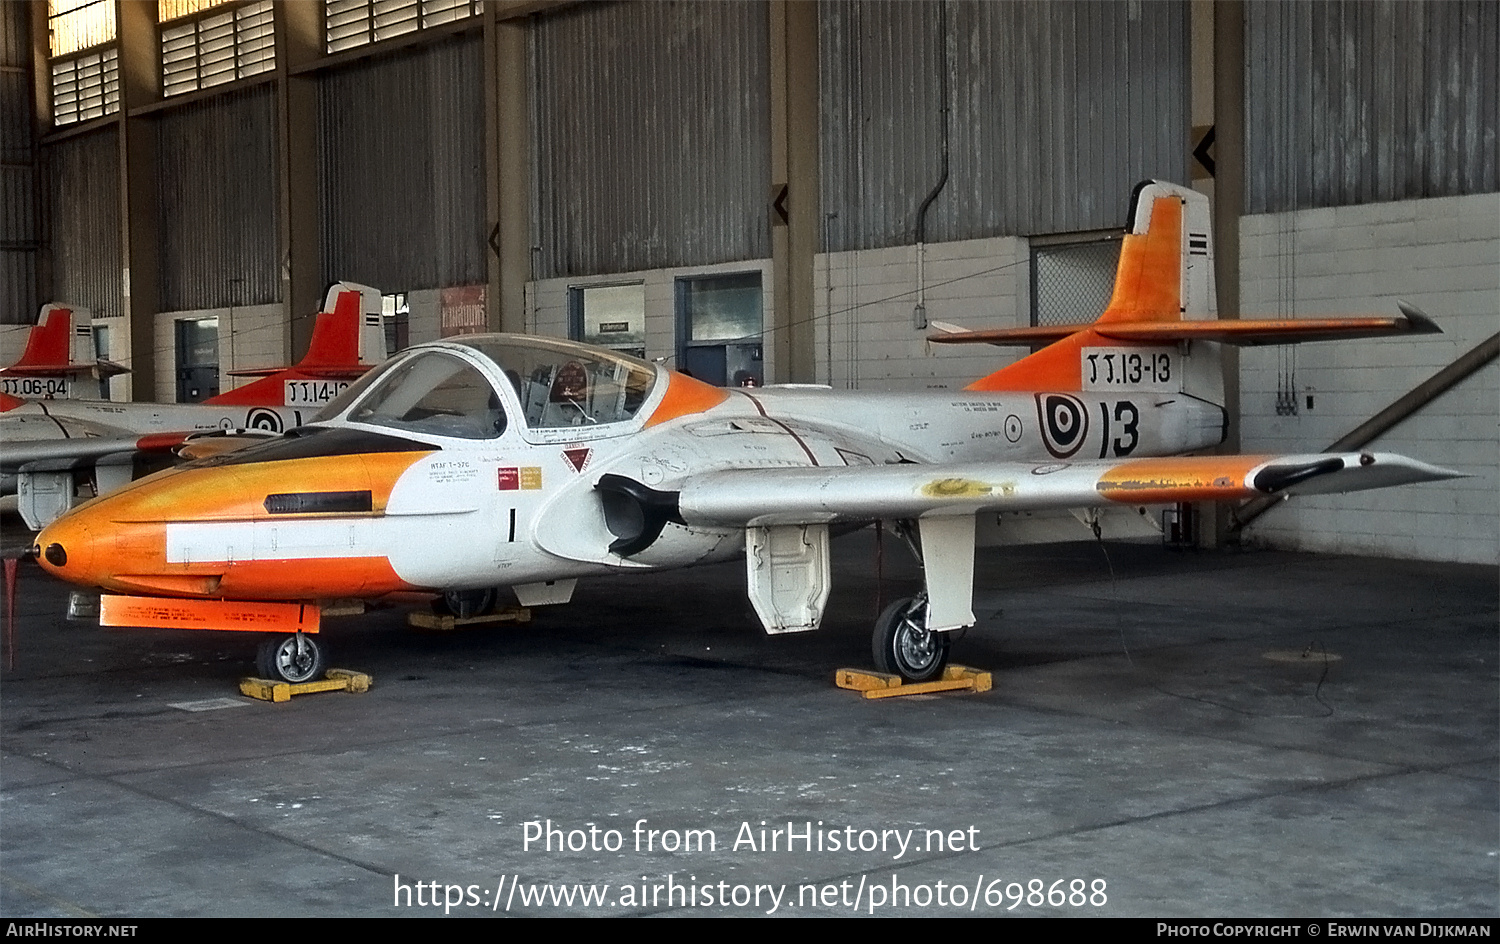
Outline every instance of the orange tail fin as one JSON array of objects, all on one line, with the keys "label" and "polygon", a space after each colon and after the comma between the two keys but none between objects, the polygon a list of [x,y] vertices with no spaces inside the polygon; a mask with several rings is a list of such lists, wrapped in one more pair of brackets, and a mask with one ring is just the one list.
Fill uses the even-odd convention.
[{"label": "orange tail fin", "polygon": [[1097,329],[1124,323],[1180,322],[1190,303],[1210,317],[1213,307],[1207,220],[1207,200],[1200,193],[1169,184],[1149,181],[1137,187],[1132,202],[1132,227],[1123,240],[1112,297],[1103,314],[1091,325],[1082,327],[1038,352],[972,383],[965,389],[991,391],[1076,391],[1083,388],[1082,364],[1088,348],[1117,348],[1133,342],[1103,338]]},{"label": "orange tail fin", "polygon": [[49,304],[42,308],[37,324],[29,332],[26,345],[20,359],[5,371],[8,373],[34,375],[42,371],[66,372],[71,365],[72,310],[61,305]]},{"label": "orange tail fin", "polygon": [[329,291],[323,310],[317,317],[307,353],[296,365],[286,368],[265,368],[230,371],[233,376],[257,376],[261,379],[221,394],[206,401],[213,404],[253,406],[291,406],[316,405],[329,400],[346,386],[384,359],[384,335],[379,291],[350,283],[336,283]]}]

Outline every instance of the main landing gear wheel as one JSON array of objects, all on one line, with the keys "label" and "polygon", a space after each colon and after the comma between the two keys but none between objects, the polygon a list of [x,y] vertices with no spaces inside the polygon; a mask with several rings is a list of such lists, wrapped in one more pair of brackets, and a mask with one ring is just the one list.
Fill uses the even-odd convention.
[{"label": "main landing gear wheel", "polygon": [[291,635],[275,637],[262,643],[258,650],[256,664],[259,677],[296,684],[320,679],[327,668],[326,651],[315,638],[299,633]]},{"label": "main landing gear wheel", "polygon": [[462,619],[468,619],[483,615],[491,611],[497,601],[497,592],[494,587],[468,590],[445,590],[437,603],[438,608],[447,614]]},{"label": "main landing gear wheel", "polygon": [[881,671],[899,675],[908,682],[924,682],[940,677],[948,659],[949,642],[948,633],[930,631],[925,628],[926,600],[924,595],[896,601],[886,608],[876,621],[873,637],[873,653],[876,666]]}]

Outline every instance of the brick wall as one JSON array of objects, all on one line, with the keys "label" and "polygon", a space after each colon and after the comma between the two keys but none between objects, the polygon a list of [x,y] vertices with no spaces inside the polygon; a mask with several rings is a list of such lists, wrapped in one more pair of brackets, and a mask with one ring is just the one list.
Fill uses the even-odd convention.
[{"label": "brick wall", "polygon": [[[926,343],[927,330],[914,328],[913,309],[916,303],[917,260],[915,246],[819,255],[814,258],[815,367],[817,381],[841,388],[904,390],[961,386],[1022,356],[1025,351],[982,346],[948,347]],[[1025,242],[1011,237],[927,245],[925,304],[928,318],[971,327],[1001,327],[1027,323],[1029,316],[1028,254]],[[773,302],[769,260],[691,268],[661,269],[588,278],[543,280],[528,286],[528,332],[566,337],[569,287],[636,281],[644,282],[648,358],[672,358],[675,354],[675,280],[682,277],[762,270],[766,325],[771,326]],[[773,371],[774,346],[768,330],[765,347],[767,376]]]},{"label": "brick wall", "polygon": [[[1300,315],[1373,312],[1395,314],[1395,299],[1405,299],[1430,314],[1445,331],[1443,335],[1246,349],[1242,355],[1243,451],[1320,451],[1500,329],[1500,195],[1490,194],[1249,216],[1241,220],[1242,310],[1246,317],[1292,311]],[[1493,362],[1364,448],[1397,452],[1472,474],[1473,478],[1342,496],[1309,496],[1280,505],[1251,525],[1246,534],[1256,542],[1287,548],[1488,563],[1500,562],[1500,364]],[[1276,399],[1288,367],[1294,368],[1297,415],[1277,415]]]},{"label": "brick wall", "polygon": [[[265,367],[282,367],[288,364],[282,348],[284,311],[281,303],[216,309],[158,313],[155,323],[156,399],[161,402],[174,402],[176,395],[176,348],[175,321],[218,317],[220,389],[223,393],[259,378],[252,377],[230,377],[229,370]],[[111,336],[111,347],[124,343],[125,339]]]},{"label": "brick wall", "polygon": [[[1026,349],[1006,349],[985,345],[946,346],[927,343],[928,330],[915,328],[913,311],[917,301],[917,249],[913,246],[820,255],[815,260],[815,303],[818,379],[840,389],[907,390],[958,388],[1027,354]],[[926,245],[925,304],[927,319],[948,322],[967,328],[1012,327],[1029,323],[1029,253],[1024,239],[992,238]]]},{"label": "brick wall", "polygon": [[[769,327],[773,322],[774,302],[769,260],[751,260],[743,262],[720,264],[700,267],[659,269],[592,277],[543,280],[528,284],[526,332],[565,338],[568,334],[568,289],[573,287],[634,282],[643,282],[646,314],[646,355],[648,359],[665,358],[668,366],[675,366],[676,344],[676,282],[678,278],[761,271],[764,322]],[[766,376],[772,376],[774,354],[772,342],[768,331],[764,348]]]}]

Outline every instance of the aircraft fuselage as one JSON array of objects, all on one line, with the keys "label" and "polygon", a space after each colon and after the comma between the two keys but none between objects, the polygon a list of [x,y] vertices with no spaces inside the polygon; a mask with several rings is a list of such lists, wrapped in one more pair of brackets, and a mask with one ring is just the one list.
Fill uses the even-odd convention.
[{"label": "aircraft fuselage", "polygon": [[475,441],[413,434],[354,423],[309,428],[265,446],[157,474],[86,505],[42,534],[38,547],[61,546],[67,558],[58,575],[116,592],[261,600],[291,600],[520,585],[612,572],[680,567],[732,558],[744,552],[744,530],[669,523],[649,546],[627,558],[609,550],[616,537],[595,484],[608,472],[660,490],[692,475],[719,470],[1020,460],[1040,462],[1175,454],[1214,445],[1222,438],[1222,409],[1179,393],[1020,394],[935,391],[918,394],[839,392],[822,388],[726,390],[722,403],[654,425],[635,422],[533,429],[516,422],[494,439]]}]

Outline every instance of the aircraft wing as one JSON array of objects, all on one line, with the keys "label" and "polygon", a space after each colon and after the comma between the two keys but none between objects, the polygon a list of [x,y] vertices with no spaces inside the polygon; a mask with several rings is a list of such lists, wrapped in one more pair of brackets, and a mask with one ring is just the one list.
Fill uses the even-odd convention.
[{"label": "aircraft wing", "polygon": [[120,433],[114,435],[90,436],[65,439],[24,441],[5,444],[4,467],[30,471],[67,469],[90,465],[101,458],[125,454],[168,452],[183,443],[189,433],[170,433],[136,434]]},{"label": "aircraft wing", "polygon": [[704,473],[684,480],[676,494],[677,515],[687,524],[757,527],[882,519],[949,517],[981,512],[1098,507],[1112,504],[1138,505],[1354,491],[1459,477],[1463,474],[1390,453],[1327,453],[1277,456],[1198,456],[1076,462],[1004,462],[733,470]]}]

